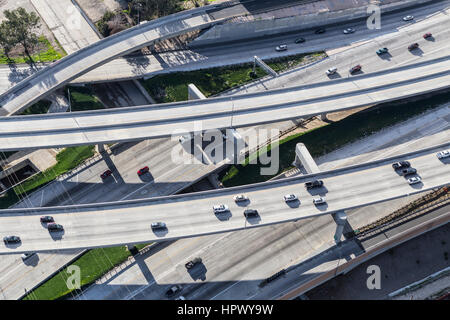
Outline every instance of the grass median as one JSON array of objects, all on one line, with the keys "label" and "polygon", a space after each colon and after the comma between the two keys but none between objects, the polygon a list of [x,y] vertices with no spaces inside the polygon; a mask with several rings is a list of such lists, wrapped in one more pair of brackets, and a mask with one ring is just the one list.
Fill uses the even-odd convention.
[{"label": "grass median", "polygon": [[[214,95],[232,88],[237,87],[267,75],[265,71],[258,67],[255,70],[255,75],[252,75],[253,65],[251,62],[246,64],[214,68],[170,74],[162,74],[141,82],[152,97],[159,103],[182,101],[188,100],[188,91],[187,86],[191,83],[195,84],[202,93],[207,97]],[[313,52],[315,53],[301,54],[273,60],[266,62],[278,72],[306,63],[309,63],[327,56],[322,52]]]},{"label": "grass median", "polygon": [[[114,267],[121,263],[129,257],[130,253],[124,245],[119,247],[112,247],[90,250],[86,252],[74,262],[70,265],[79,267],[80,273],[80,282],[81,288],[84,288],[102,276]],[[53,277],[37,288],[29,292],[22,300],[52,300],[71,297],[79,291],[73,289],[69,289],[67,282],[72,273],[68,272],[66,267]]]}]

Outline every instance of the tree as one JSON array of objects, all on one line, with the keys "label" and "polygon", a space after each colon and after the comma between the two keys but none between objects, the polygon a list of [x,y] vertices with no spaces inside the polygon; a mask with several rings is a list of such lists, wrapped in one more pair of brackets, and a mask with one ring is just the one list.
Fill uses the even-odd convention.
[{"label": "tree", "polygon": [[16,44],[16,39],[13,38],[5,21],[0,24],[0,45],[2,48],[4,53],[8,59],[10,59],[9,54],[12,49],[17,43]]},{"label": "tree", "polygon": [[32,50],[38,45],[39,41],[38,36],[34,33],[39,27],[39,17],[33,12],[28,13],[24,8],[21,7],[12,11],[6,10],[4,12],[6,19],[2,24],[2,29],[10,37],[8,43],[12,42],[15,45],[20,44],[23,48],[25,53],[29,59],[31,65],[35,64],[31,56]]}]

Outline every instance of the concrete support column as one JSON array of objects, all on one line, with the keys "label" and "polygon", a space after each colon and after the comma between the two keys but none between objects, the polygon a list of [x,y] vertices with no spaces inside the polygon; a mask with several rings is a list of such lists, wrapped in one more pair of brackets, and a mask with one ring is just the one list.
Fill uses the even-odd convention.
[{"label": "concrete support column", "polygon": [[329,122],[330,121],[327,117],[327,114],[325,113],[320,115],[320,119],[325,122]]},{"label": "concrete support column", "polygon": [[275,71],[269,66],[261,59],[257,56],[254,56],[254,59],[253,72],[255,72],[256,63],[257,64],[263,69],[274,77],[277,77],[278,75],[279,74]]},{"label": "concrete support column", "polygon": [[105,152],[105,145],[103,144],[97,144],[95,148],[96,152],[100,153]]},{"label": "concrete support column", "polygon": [[333,214],[333,217],[337,225],[334,237],[335,242],[338,243],[340,242],[343,234],[344,227],[347,222],[347,216],[345,212],[346,211],[340,211],[338,212]]},{"label": "concrete support column", "polygon": [[206,99],[206,98],[202,92],[193,84],[191,83],[192,84],[188,84],[188,100]]},{"label": "concrete support column", "polygon": [[313,173],[318,173],[321,171],[320,170],[306,147],[303,143],[298,143],[296,146],[296,156],[294,161],[294,165],[297,166],[303,166],[307,172],[308,174]]}]

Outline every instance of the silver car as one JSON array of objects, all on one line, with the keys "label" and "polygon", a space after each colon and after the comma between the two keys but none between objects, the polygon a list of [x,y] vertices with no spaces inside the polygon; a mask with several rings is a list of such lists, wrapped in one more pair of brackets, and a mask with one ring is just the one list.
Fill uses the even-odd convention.
[{"label": "silver car", "polygon": [[328,75],[331,75],[336,73],[337,71],[337,67],[333,67],[329,69],[326,71],[327,76]]},{"label": "silver car", "polygon": [[408,16],[403,17],[403,21],[409,21],[414,19],[414,16],[410,15],[406,15]]},{"label": "silver car", "polygon": [[235,202],[240,202],[247,201],[248,199],[248,197],[246,195],[242,194],[234,196],[234,198],[233,198]]},{"label": "silver car", "polygon": [[407,179],[407,180],[410,185],[415,184],[421,182],[421,178],[417,176],[415,177],[414,177]]},{"label": "silver car", "polygon": [[436,155],[438,159],[442,159],[445,158],[450,157],[450,150],[443,150],[445,151],[441,151],[436,154]]},{"label": "silver car", "polygon": [[324,204],[326,203],[326,199],[323,197],[317,197],[319,198],[315,198],[314,197],[313,202],[315,205],[320,204]]},{"label": "silver car", "polygon": [[287,50],[287,45],[280,45],[275,48],[277,52],[278,51],[283,51]]},{"label": "silver car", "polygon": [[214,205],[213,208],[214,213],[221,213],[225,212],[229,210],[228,206],[223,204],[219,204],[221,205]]},{"label": "silver car", "polygon": [[288,195],[284,195],[284,199],[286,202],[293,201],[297,201],[298,199],[298,197],[294,194],[286,194]]}]

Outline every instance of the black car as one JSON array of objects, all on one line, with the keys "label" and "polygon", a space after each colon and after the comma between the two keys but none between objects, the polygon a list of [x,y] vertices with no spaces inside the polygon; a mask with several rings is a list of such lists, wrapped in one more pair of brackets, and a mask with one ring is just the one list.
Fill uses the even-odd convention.
[{"label": "black car", "polygon": [[43,223],[45,223],[54,222],[54,218],[51,216],[41,216],[40,218],[40,222]]},{"label": "black car", "polygon": [[413,174],[417,173],[417,170],[414,168],[409,167],[404,169],[401,172],[401,174],[404,176],[411,174]]},{"label": "black car", "polygon": [[47,229],[50,231],[60,231],[64,229],[62,225],[61,224],[51,223],[47,225]]},{"label": "black car", "polygon": [[248,218],[249,217],[255,217],[259,215],[257,210],[255,209],[246,209],[244,212],[244,216]]},{"label": "black car", "polygon": [[410,163],[407,161],[399,161],[401,162],[397,162],[393,164],[392,165],[393,169],[395,170],[399,169],[406,168],[410,167]]},{"label": "black car", "polygon": [[171,287],[166,291],[166,294],[165,292],[166,297],[170,297],[174,296],[177,292],[181,291],[182,287],[179,285],[175,285]]},{"label": "black car", "polygon": [[321,180],[313,180],[315,181],[310,181],[305,183],[305,185],[306,189],[310,189],[320,187],[324,186],[323,185],[323,181]]},{"label": "black car", "polygon": [[295,41],[295,43],[301,43],[305,42],[305,39],[301,37],[299,39],[298,37]]},{"label": "black car", "polygon": [[320,29],[315,30],[315,34],[321,34],[326,32],[327,31],[323,28],[318,28]]},{"label": "black car", "polygon": [[190,261],[185,264],[186,269],[190,269],[194,267],[197,264],[202,262],[202,259],[200,258],[196,258]]},{"label": "black car", "polygon": [[21,241],[20,237],[16,236],[5,236],[3,239],[4,243],[6,244],[13,243],[17,243],[21,242]]}]

